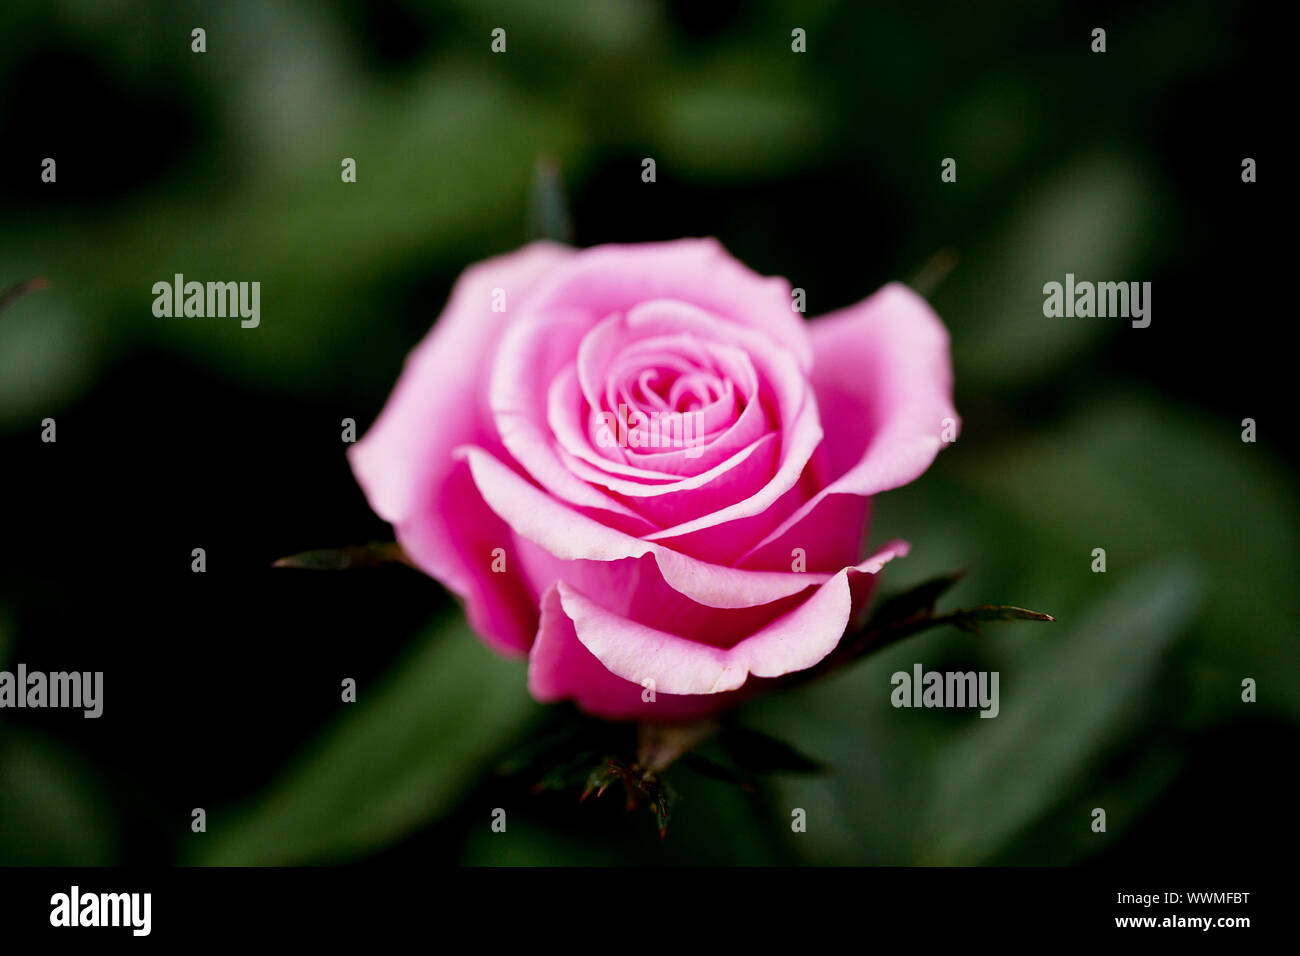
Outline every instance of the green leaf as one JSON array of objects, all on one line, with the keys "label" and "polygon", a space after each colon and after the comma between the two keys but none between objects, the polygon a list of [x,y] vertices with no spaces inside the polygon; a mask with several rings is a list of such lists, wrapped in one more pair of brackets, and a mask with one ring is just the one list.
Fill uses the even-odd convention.
[{"label": "green leaf", "polygon": [[714,780],[737,785],[744,789],[752,791],[755,787],[755,777],[697,752],[692,752],[682,755],[682,764],[696,773]]},{"label": "green leaf", "polygon": [[1008,605],[981,605],[951,612],[936,618],[939,623],[955,623],[959,625],[969,622],[974,623],[992,621],[1030,620],[1044,622],[1055,622],[1055,618],[1048,614]]},{"label": "green leaf", "polygon": [[[1170,564],[1120,583],[1106,581],[1110,595],[1049,641],[1007,630],[978,643],[947,630],[920,636],[793,692],[757,700],[744,709],[744,719],[797,740],[814,740],[833,770],[825,776],[776,778],[767,783],[774,811],[787,815],[795,807],[806,809],[809,830],[788,840],[804,860],[835,864],[968,864],[990,861],[1070,798],[1077,803],[1103,798],[1091,770],[1096,762],[1137,740],[1163,652],[1188,626],[1196,611],[1201,579],[1186,566]],[[890,704],[891,674],[919,661],[941,666],[954,653],[977,668],[1000,671],[1000,716],[987,720],[970,711],[896,709]],[[1101,850],[1100,838],[1084,849]],[[1075,822],[1088,829],[1087,814]]]},{"label": "green leaf", "polygon": [[937,577],[883,603],[876,613],[864,627],[846,634],[835,650],[816,666],[786,679],[787,685],[806,683],[820,678],[851,663],[866,654],[878,652],[901,640],[938,626],[949,624],[969,633],[981,634],[981,622],[1023,620],[1052,622],[1056,619],[1049,614],[1006,605],[980,605],[938,615],[934,614],[933,607],[937,598],[961,578],[963,571]]},{"label": "green leaf", "polygon": [[410,561],[396,542],[379,542],[358,546],[350,546],[333,549],[317,549],[302,552],[274,561],[272,567],[314,570],[345,570],[394,563],[410,565]]},{"label": "green leaf", "polygon": [[964,572],[957,571],[932,578],[900,594],[889,597],[882,601],[866,627],[870,629],[888,622],[904,620],[916,614],[932,612],[936,601],[962,578]]},{"label": "green leaf", "polygon": [[72,753],[52,740],[10,726],[0,728],[0,866],[95,866],[113,864],[117,855],[116,837],[119,830],[105,798],[88,767]]},{"label": "green leaf", "polygon": [[[1179,746],[1147,739],[1132,740],[1134,752],[1121,759],[1121,770],[1090,779],[1087,789],[1065,793],[1062,799],[1040,822],[1025,829],[987,860],[988,865],[1053,865],[1080,863],[1114,845],[1122,835],[1140,821],[1163,792],[1174,783],[1187,761]],[[1107,829],[1104,834],[1095,833],[1091,826],[1093,808],[1105,808]]]},{"label": "green leaf", "polygon": [[755,774],[778,773],[822,773],[827,768],[803,754],[787,743],[756,729],[736,726],[727,726],[718,735],[715,742],[740,771]]},{"label": "green leaf", "polygon": [[595,751],[583,751],[563,759],[543,770],[536,781],[530,786],[533,793],[551,790],[567,790],[590,783],[589,771],[600,755]]},{"label": "green leaf", "polygon": [[[1175,713],[1188,732],[1241,716],[1240,680],[1265,675],[1270,689],[1253,707],[1278,719],[1300,720],[1300,657],[1282,636],[1291,632],[1300,614],[1300,508],[1294,473],[1282,456],[1281,436],[1267,436],[1258,443],[1241,442],[1240,415],[1212,416],[1145,396],[1120,393],[1089,407],[1074,422],[1033,439],[991,449],[966,465],[966,494],[946,490],[955,507],[971,515],[986,514],[988,529],[968,533],[970,542],[997,541],[965,556],[980,573],[980,593],[1001,596],[1013,594],[1070,617],[1111,589],[1112,576],[1182,556],[1215,572],[1205,580],[1204,611],[1186,651],[1189,657]],[[884,536],[920,521],[957,521],[946,505],[928,496],[915,516],[899,515],[896,527],[881,529]],[[1110,567],[1106,574],[1091,574],[1092,550],[1104,546]]]},{"label": "green leaf", "polygon": [[487,651],[459,618],[424,633],[378,687],[360,687],[356,704],[341,705],[344,711],[318,739],[295,758],[279,779],[249,806],[233,814],[209,813],[207,834],[197,836],[188,861],[214,865],[277,865],[350,859],[393,842],[449,812],[511,740],[518,737],[542,712],[525,691],[523,666]]},{"label": "green leaf", "polygon": [[1048,614],[1007,605],[981,605],[950,612],[933,618],[928,622],[929,626],[950,623],[962,630],[972,633],[980,634],[980,624],[991,621],[1004,621],[1025,620],[1043,622],[1054,622],[1055,618]]},{"label": "green leaf", "polygon": [[1040,818],[1073,787],[1087,788],[1087,771],[1106,750],[1134,731],[1133,706],[1152,682],[1163,651],[1190,623],[1199,605],[1199,577],[1183,565],[1153,569],[1127,580],[1062,641],[1048,642],[1020,671],[1002,673],[998,717],[974,720],[934,756],[932,784],[927,788],[933,799],[923,826],[922,863],[969,865],[984,862],[1017,833]]},{"label": "green leaf", "polygon": [[0,382],[0,430],[24,428],[48,415],[56,416],[83,392],[99,364],[101,338],[94,329],[95,320],[75,304],[75,288],[64,282],[59,288],[26,299],[26,293],[45,287],[42,279],[19,283],[0,295]]}]

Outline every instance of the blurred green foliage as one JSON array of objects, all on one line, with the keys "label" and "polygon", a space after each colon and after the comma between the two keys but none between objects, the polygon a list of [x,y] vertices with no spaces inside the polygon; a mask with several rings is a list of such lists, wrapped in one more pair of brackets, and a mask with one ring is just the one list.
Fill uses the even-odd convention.
[{"label": "blurred green foliage", "polygon": [[471,637],[462,619],[417,639],[387,682],[351,708],[244,813],[212,827],[214,839],[201,843],[192,862],[207,864],[276,864],[341,860],[381,847],[447,812],[485,769],[491,756],[533,722],[541,708],[528,697],[518,662],[495,657]]}]

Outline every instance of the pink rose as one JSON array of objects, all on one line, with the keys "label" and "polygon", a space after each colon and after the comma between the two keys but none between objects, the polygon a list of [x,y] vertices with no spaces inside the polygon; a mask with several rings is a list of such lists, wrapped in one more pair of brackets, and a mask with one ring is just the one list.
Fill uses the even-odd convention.
[{"label": "pink rose", "polygon": [[944,428],[956,429],[947,332],[924,300],[895,283],[856,305],[805,324],[785,279],[760,277],[730,257],[715,240],[693,240],[574,249],[543,242],[473,266],[461,276],[438,323],[410,356],[383,413],[349,458],[373,509],[390,523],[410,560],[463,598],[471,625],[500,653],[529,656],[529,690],[541,702],[571,699],[588,712],[609,719],[680,720],[716,712],[762,682],[814,666],[836,647],[884,563],[908,549],[896,540],[860,561],[871,496],[918,478],[938,453]]}]

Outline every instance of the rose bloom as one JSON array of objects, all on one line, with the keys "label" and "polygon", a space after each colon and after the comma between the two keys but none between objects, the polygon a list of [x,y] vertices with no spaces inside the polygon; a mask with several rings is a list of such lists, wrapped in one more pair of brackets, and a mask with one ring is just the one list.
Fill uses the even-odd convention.
[{"label": "rose bloom", "polygon": [[458,280],[441,318],[410,356],[380,417],[349,455],[356,476],[375,512],[390,523],[408,558],[463,599],[471,626],[499,653],[527,656],[529,689],[540,702],[570,699],[586,712],[612,720],[669,721],[707,717],[779,677],[812,667],[832,651],[863,607],[882,565],[907,551],[906,542],[893,541],[862,559],[871,496],[918,478],[956,428],[947,332],[923,298],[895,283],[856,305],[805,323],[786,280],[757,276],[710,239],[575,249],[541,242],[470,267]]}]

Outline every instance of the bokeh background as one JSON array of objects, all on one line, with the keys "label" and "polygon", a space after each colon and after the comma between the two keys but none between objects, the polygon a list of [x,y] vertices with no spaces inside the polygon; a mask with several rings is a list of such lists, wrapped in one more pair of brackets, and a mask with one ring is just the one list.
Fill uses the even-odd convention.
[{"label": "bokeh background", "polygon": [[[1276,145],[1284,35],[1263,8],[1194,0],[1134,4],[777,2],[266,0],[250,3],[8,0],[0,33],[0,287],[38,275],[51,284],[0,313],[1,666],[105,671],[105,716],[29,710],[0,712],[0,863],[1180,863],[1243,865],[1295,854],[1298,827],[1288,786],[1300,736],[1293,370],[1278,218],[1285,161]],[[750,266],[806,288],[810,316],[854,302],[895,278],[922,285],[951,329],[963,435],[918,483],[878,499],[873,539],[906,536],[915,550],[884,577],[889,592],[961,566],[970,570],[945,606],[1001,601],[1055,613],[1060,623],[924,634],[823,683],[749,703],[740,717],[832,767],[824,776],[776,776],[752,794],[683,770],[674,785],[685,795],[666,840],[616,797],[578,804],[573,793],[533,794],[501,764],[554,716],[527,699],[522,664],[496,659],[471,638],[440,585],[398,566],[334,574],[269,569],[282,554],[392,537],[367,507],[345,464],[341,419],[367,426],[463,267],[528,239],[539,159],[559,170],[576,244],[714,235]],[[1002,715],[891,709],[889,673],[918,661],[928,668],[1000,671]],[[192,278],[261,281],[262,323],[153,317],[151,285],[180,271]],[[1150,329],[1111,319],[1044,319],[1041,286],[1064,277],[1154,282]],[[340,704],[341,678],[359,681],[359,703]],[[790,833],[790,808],[807,809],[808,833]],[[492,28],[507,29],[507,54],[489,53]],[[57,158],[57,184],[39,182],[43,157]],[[1240,182],[1245,156],[1259,160],[1259,183]],[[341,158],[357,159],[358,182],[340,183]],[[190,573],[192,548],[207,549],[208,573]],[[508,809],[508,834],[490,832],[494,807]],[[958,159],[957,183],[940,182],[942,158]],[[1258,680],[1258,703],[1241,702],[1242,678]],[[792,28],[807,30],[807,54],[790,52]],[[44,417],[57,419],[57,444],[39,441]],[[641,158],[656,158],[658,182],[641,182]],[[1108,52],[1089,52],[1095,26],[1107,29]],[[207,30],[207,53],[190,53],[193,27]],[[1091,832],[1091,808],[1107,809],[1107,832]],[[1107,549],[1107,573],[1090,572],[1094,547]],[[1244,417],[1258,421],[1258,443],[1240,440]],[[207,833],[190,832],[194,807],[207,810]]]}]

